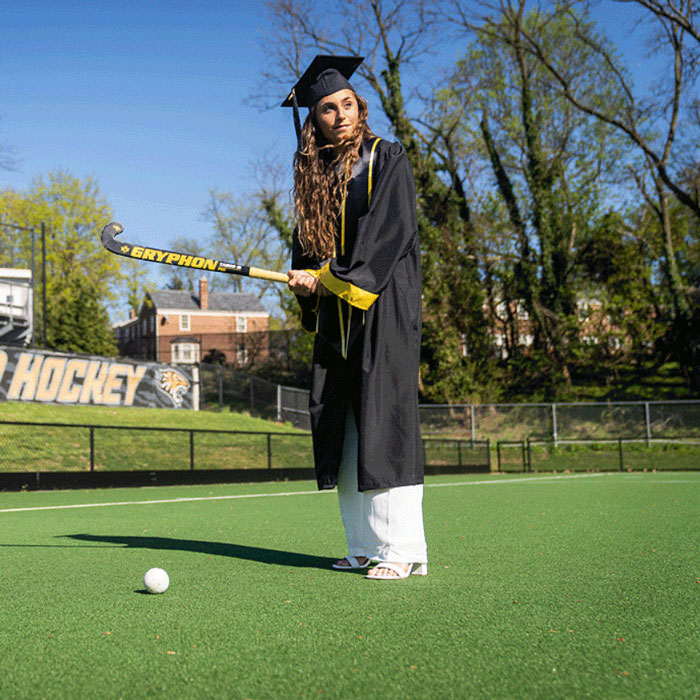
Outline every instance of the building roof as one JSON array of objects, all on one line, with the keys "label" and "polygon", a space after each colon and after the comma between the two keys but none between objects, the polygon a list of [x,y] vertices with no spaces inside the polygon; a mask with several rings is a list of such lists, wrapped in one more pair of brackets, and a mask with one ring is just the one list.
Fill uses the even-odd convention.
[{"label": "building roof", "polygon": [[0,268],[0,277],[5,281],[23,280],[27,282],[31,282],[32,273],[30,269],[10,268]]},{"label": "building roof", "polygon": [[[208,295],[208,308],[202,311],[222,311],[260,313],[268,314],[266,309],[255,295],[240,293],[209,293]],[[197,311],[201,310],[199,297],[189,290],[160,290],[148,293],[156,309],[160,311],[171,309]]]}]

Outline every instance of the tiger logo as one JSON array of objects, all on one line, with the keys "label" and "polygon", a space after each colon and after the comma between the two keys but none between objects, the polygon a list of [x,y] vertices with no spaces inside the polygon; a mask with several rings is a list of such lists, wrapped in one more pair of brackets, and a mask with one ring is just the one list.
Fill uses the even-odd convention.
[{"label": "tiger logo", "polygon": [[184,376],[174,369],[168,368],[159,371],[159,388],[170,397],[175,407],[181,407],[183,395],[187,393],[190,387],[190,382]]}]

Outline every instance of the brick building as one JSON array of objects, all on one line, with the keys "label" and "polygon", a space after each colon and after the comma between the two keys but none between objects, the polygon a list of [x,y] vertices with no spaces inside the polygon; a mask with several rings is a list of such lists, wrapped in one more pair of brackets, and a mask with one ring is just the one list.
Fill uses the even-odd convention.
[{"label": "brick building", "polygon": [[[524,348],[526,353],[534,344],[534,324],[523,300],[516,300],[507,304],[502,301],[497,302],[493,314],[489,306],[484,305],[484,311],[489,323],[489,332],[495,354],[502,359],[508,358],[513,348],[517,347]],[[615,325],[609,315],[604,311],[602,302],[594,298],[581,296],[576,302],[576,316],[578,321],[579,337],[582,342],[589,345],[604,345],[611,352],[616,352],[628,347],[630,339],[625,337],[622,329]],[[460,350],[465,357],[468,353],[465,337],[463,338]]]},{"label": "brick building", "polygon": [[269,354],[269,314],[256,296],[239,293],[209,293],[207,281],[204,277],[199,283],[199,296],[188,290],[161,290],[148,293],[138,315],[132,311],[131,319],[113,325],[120,355],[138,359],[147,359],[169,363],[191,363],[222,360],[230,364],[246,367],[265,362]]}]

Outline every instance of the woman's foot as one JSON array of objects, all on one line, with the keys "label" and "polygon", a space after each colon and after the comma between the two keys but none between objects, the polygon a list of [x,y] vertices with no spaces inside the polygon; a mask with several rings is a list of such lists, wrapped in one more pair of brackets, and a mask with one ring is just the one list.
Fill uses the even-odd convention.
[{"label": "woman's foot", "polygon": [[386,566],[383,562],[377,565],[367,573],[367,578],[375,578],[384,580],[394,578],[400,579],[405,578],[410,574],[411,564],[401,563],[390,563],[390,566]]},{"label": "woman's foot", "polygon": [[348,556],[341,559],[332,565],[333,568],[337,570],[346,570],[365,569],[370,565],[371,561],[367,557],[361,556]]},{"label": "woman's foot", "polygon": [[410,574],[419,575],[427,575],[427,564],[406,563],[384,562],[380,562],[367,573],[366,578],[378,580],[385,580],[406,579]]}]

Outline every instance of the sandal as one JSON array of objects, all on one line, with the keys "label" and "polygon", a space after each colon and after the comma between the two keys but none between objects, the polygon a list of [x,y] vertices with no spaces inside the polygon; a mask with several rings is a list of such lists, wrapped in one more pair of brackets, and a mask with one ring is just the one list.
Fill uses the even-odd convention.
[{"label": "sandal", "polygon": [[360,563],[359,558],[355,556],[349,555],[340,560],[348,562],[347,566],[336,563],[332,564],[332,568],[336,570],[352,570],[368,568],[371,564],[371,560],[365,557],[359,557],[365,560],[364,563]]},{"label": "sandal", "polygon": [[[405,565],[388,562],[379,562],[365,577],[369,579],[382,580],[398,580],[408,578],[409,575],[427,575],[427,564],[412,563]],[[372,572],[381,570],[382,569],[386,570],[385,574],[379,573],[372,575]],[[395,572],[395,576],[387,572]]]}]

